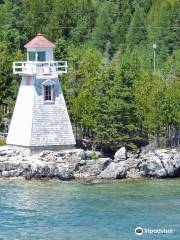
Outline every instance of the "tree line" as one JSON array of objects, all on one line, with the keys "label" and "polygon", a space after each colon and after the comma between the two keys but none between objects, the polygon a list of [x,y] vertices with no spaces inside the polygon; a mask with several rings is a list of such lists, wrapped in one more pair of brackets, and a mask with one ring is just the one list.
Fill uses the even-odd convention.
[{"label": "tree line", "polygon": [[[4,119],[11,116],[18,89],[20,79],[12,74],[12,62],[25,59],[25,51],[23,47],[26,42],[34,37],[38,32],[42,32],[50,39],[56,43],[55,52],[56,60],[68,60],[68,74],[61,79],[64,92],[75,134],[77,139],[85,138],[90,140],[94,146],[99,146],[103,149],[115,150],[124,145],[133,150],[154,140],[158,146],[164,145],[172,147],[180,146],[180,24],[180,4],[179,0],[82,0],[0,0],[0,84],[1,88],[0,95],[0,129],[4,128]],[[157,44],[156,55],[156,70],[154,73],[153,43]]]}]

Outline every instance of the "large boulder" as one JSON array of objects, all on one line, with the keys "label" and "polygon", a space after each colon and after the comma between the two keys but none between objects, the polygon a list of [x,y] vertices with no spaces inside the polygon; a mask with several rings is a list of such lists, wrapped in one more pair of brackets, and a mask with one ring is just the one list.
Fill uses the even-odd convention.
[{"label": "large boulder", "polygon": [[167,176],[172,177],[180,176],[180,153],[176,150],[175,149],[171,150],[166,150],[162,149],[160,150],[156,150],[155,152],[156,156],[160,159],[161,163],[166,171],[167,172]]},{"label": "large boulder", "polygon": [[167,173],[162,164],[159,158],[155,156],[151,159],[146,159],[139,163],[138,167],[140,171],[141,171],[144,176],[149,177],[159,177],[157,178],[163,177],[167,177]]},{"label": "large boulder", "polygon": [[1,172],[1,176],[4,177],[19,177],[20,175],[18,169],[17,170],[3,171]]},{"label": "large boulder", "polygon": [[126,161],[120,161],[122,162],[114,163],[116,162],[111,162],[104,171],[102,171],[98,177],[104,179],[117,179],[124,178],[126,177],[127,169],[127,165]]},{"label": "large boulder", "polygon": [[83,177],[87,177],[96,176],[100,174],[112,161],[112,159],[110,158],[99,158],[101,159],[93,160],[81,160],[77,166],[76,166],[74,175],[76,178]]},{"label": "large boulder", "polygon": [[0,146],[0,158],[5,157],[11,157],[19,155],[22,155],[19,153],[21,152],[16,149],[11,147],[11,146],[6,145],[4,146]]},{"label": "large boulder", "polygon": [[123,161],[127,159],[127,151],[125,147],[120,148],[115,154],[114,157],[114,162],[116,162]]},{"label": "large boulder", "polygon": [[56,177],[61,180],[70,180],[74,178],[73,172],[69,167],[68,165],[58,165],[57,167],[56,165],[54,172],[53,177]]},{"label": "large boulder", "polygon": [[32,166],[31,164],[27,162],[23,162],[22,165],[21,163],[19,169],[18,167],[19,176],[21,176],[27,179],[31,179],[35,175],[33,171],[32,173]]},{"label": "large boulder", "polygon": [[175,150],[159,149],[158,150],[152,151],[145,153],[141,154],[140,158],[141,160],[140,165],[139,163],[138,167],[144,174],[144,176],[159,177],[175,177],[180,175],[180,156],[179,151]]},{"label": "large boulder", "polygon": [[79,150],[72,154],[68,159],[69,168],[71,171],[75,171],[76,167],[79,163],[80,161],[86,159],[86,154],[84,150],[79,149]]},{"label": "large boulder", "polygon": [[128,158],[126,161],[127,172],[126,177],[127,178],[138,178],[144,176],[144,174],[142,170],[138,167],[141,162],[141,160],[136,158]]},{"label": "large boulder", "polygon": [[19,162],[15,161],[11,161],[10,160],[3,162],[0,162],[0,171],[8,171],[17,169],[19,166]]}]

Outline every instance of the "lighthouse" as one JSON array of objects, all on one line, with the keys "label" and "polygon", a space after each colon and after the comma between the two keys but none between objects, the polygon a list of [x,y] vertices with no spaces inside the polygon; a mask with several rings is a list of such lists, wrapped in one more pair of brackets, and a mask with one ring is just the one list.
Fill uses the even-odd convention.
[{"label": "lighthouse", "polygon": [[27,152],[33,153],[45,150],[59,150],[71,148],[75,145],[75,141],[71,124],[61,86],[59,79],[60,75],[67,73],[67,61],[55,61],[53,52],[54,44],[39,32],[36,37],[26,44],[25,47],[27,50],[27,61],[23,62],[13,62],[13,73],[21,76],[21,82],[14,110],[8,134],[6,143]]}]

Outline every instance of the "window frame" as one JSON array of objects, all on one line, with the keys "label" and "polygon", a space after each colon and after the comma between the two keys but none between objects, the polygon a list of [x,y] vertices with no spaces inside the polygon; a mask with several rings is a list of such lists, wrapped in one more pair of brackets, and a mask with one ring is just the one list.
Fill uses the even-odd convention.
[{"label": "window frame", "polygon": [[[29,52],[28,53],[28,60],[31,61],[36,61],[36,52],[32,51],[31,51]],[[32,58],[32,56],[33,56],[33,57]]]},{"label": "window frame", "polygon": [[43,87],[44,101],[47,102],[54,102],[55,100],[55,96],[54,85],[44,85]]},{"label": "window frame", "polygon": [[[46,51],[38,51],[37,54],[37,61],[41,62],[45,62],[46,60]],[[40,54],[43,54],[41,57],[43,56],[43,60],[41,59],[39,59]]]}]

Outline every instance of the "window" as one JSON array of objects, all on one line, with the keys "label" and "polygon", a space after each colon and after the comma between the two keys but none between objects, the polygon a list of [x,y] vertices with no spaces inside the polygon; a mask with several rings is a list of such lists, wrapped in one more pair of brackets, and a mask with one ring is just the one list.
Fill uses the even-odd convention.
[{"label": "window", "polygon": [[44,61],[46,61],[46,52],[45,51],[42,51],[38,52],[28,52],[29,57],[29,61],[36,61],[36,53],[37,55],[37,61],[41,61],[39,62]]},{"label": "window", "polygon": [[28,52],[29,56],[29,61],[36,61],[36,52]]},{"label": "window", "polygon": [[36,53],[38,54],[37,57],[37,61],[46,61],[46,55],[45,51],[40,52]]},{"label": "window", "polygon": [[48,85],[44,86],[44,100],[47,101],[54,101],[54,86],[53,86]]},{"label": "window", "polygon": [[55,91],[55,87],[56,83],[52,80],[54,79],[46,79],[43,83],[42,81],[43,89],[44,101],[55,101],[55,94],[56,96]]}]

